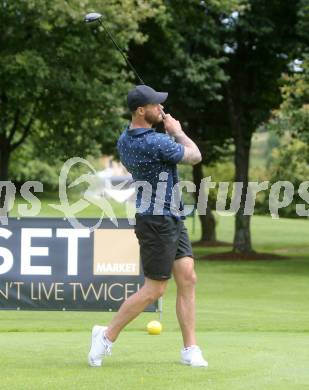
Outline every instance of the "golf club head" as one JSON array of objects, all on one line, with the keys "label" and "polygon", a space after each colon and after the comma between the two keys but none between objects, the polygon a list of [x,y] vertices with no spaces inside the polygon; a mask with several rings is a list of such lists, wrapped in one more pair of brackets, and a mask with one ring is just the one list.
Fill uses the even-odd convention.
[{"label": "golf club head", "polygon": [[102,14],[93,12],[92,13],[88,13],[85,17],[84,20],[86,23],[90,23],[100,20],[102,18]]}]

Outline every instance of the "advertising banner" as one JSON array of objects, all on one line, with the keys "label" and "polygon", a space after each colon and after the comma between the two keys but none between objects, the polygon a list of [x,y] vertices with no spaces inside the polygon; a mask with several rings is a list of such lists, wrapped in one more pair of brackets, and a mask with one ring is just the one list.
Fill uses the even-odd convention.
[{"label": "advertising banner", "polygon": [[[93,219],[79,219],[83,228],[73,228],[68,220],[53,218],[25,218],[21,219],[9,218],[7,226],[0,226],[0,309],[31,310],[70,310],[93,311],[116,311],[125,300],[142,286],[144,282],[144,278],[139,257],[139,245],[132,226],[124,219],[118,219],[118,228],[109,220],[103,220],[99,228],[92,231],[88,228],[93,225]],[[157,311],[157,303],[148,307],[145,311]]]}]

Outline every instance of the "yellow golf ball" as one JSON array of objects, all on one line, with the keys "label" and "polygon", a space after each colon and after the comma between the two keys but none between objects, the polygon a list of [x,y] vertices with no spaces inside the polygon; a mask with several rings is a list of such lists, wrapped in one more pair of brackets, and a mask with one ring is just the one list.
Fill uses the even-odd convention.
[{"label": "yellow golf ball", "polygon": [[147,330],[150,335],[158,335],[160,334],[162,330],[162,326],[160,322],[158,321],[150,321],[147,325]]}]

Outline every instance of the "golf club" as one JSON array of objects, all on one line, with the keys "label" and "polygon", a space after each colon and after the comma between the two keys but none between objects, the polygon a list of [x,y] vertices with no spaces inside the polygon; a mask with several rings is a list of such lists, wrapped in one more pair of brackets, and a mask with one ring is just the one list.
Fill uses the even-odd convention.
[{"label": "golf club", "polygon": [[145,84],[143,80],[139,75],[136,70],[122,50],[114,39],[112,35],[103,23],[102,19],[103,15],[99,13],[96,13],[92,12],[94,13],[89,13],[85,16],[84,21],[87,23],[92,23],[98,21],[102,26],[105,31],[113,43],[114,45],[121,54],[124,59],[133,71],[141,83],[141,84]]},{"label": "golf club", "polygon": [[[123,51],[119,46],[115,40],[112,35],[103,23],[102,19],[103,15],[99,13],[93,12],[89,13],[85,16],[84,21],[89,24],[98,21],[102,26],[104,30],[107,34],[113,43],[116,48],[121,54],[125,61],[129,66],[136,76],[141,83],[141,84],[145,84],[143,80],[138,73]],[[165,114],[163,110],[161,108],[161,113],[164,120],[165,118]]]}]

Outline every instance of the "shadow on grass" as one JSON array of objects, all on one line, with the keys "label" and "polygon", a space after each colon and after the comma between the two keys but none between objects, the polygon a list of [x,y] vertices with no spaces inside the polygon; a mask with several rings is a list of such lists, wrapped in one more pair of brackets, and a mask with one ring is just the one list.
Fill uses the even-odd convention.
[{"label": "shadow on grass", "polygon": [[232,245],[232,244],[227,242],[221,241],[197,241],[193,243],[192,242],[192,247],[227,247],[231,247]]},{"label": "shadow on grass", "polygon": [[253,251],[249,253],[239,253],[231,251],[226,252],[214,253],[209,254],[199,257],[200,260],[210,260],[214,261],[218,260],[243,261],[247,261],[268,260],[287,260],[291,258],[289,257],[280,255],[272,253],[254,252]]}]

